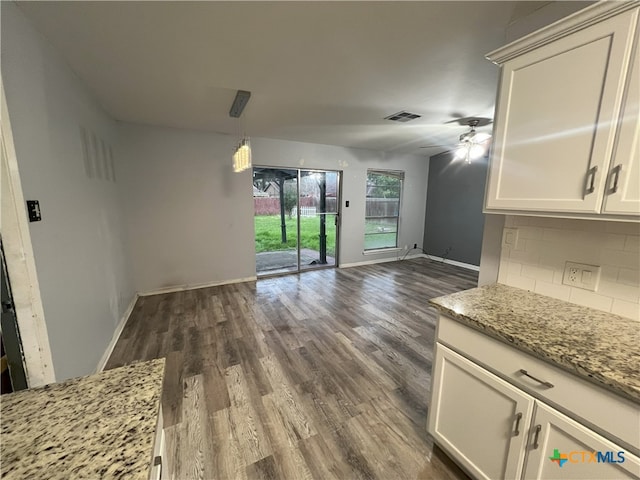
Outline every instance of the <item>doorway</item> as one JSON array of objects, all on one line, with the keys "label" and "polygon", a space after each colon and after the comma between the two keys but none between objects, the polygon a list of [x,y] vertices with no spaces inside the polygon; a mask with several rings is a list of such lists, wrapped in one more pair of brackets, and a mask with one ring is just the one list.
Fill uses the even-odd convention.
[{"label": "doorway", "polygon": [[0,366],[0,394],[9,393],[28,388],[24,366],[24,358],[15,309],[5,262],[4,250],[0,240],[0,297],[1,303],[0,326]]},{"label": "doorway", "polygon": [[260,276],[298,272],[312,269],[336,267],[338,259],[340,172],[324,170],[264,167],[253,167],[254,224],[255,228],[256,274]]}]

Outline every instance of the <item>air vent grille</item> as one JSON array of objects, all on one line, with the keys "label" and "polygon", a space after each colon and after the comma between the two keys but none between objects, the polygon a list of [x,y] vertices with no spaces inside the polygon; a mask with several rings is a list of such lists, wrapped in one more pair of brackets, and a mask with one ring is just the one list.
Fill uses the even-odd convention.
[{"label": "air vent grille", "polygon": [[387,120],[394,121],[405,123],[416,119],[421,117],[421,115],[414,113],[403,111],[401,111],[383,118]]},{"label": "air vent grille", "polygon": [[115,183],[116,179],[115,165],[112,147],[99,137],[93,132],[81,126],[80,131],[85,172],[86,176],[90,179],[99,179],[109,181]]}]

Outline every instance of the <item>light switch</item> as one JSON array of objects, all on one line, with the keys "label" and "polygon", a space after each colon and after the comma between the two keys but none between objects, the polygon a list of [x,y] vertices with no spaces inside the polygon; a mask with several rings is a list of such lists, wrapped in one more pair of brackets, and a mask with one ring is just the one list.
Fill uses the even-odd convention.
[{"label": "light switch", "polygon": [[503,235],[503,240],[502,242],[503,246],[508,246],[514,249],[517,249],[518,243],[518,230],[515,228],[505,228]]},{"label": "light switch", "polygon": [[588,270],[583,270],[582,273],[582,283],[587,285],[591,283],[592,275],[592,271]]},{"label": "light switch", "polygon": [[40,208],[39,201],[35,200],[27,200],[27,210],[30,223],[32,222],[42,221]]}]

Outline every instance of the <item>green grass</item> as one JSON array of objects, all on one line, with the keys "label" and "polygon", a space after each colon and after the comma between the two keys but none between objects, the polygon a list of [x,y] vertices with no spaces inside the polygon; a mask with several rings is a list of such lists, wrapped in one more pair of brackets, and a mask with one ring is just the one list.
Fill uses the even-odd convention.
[{"label": "green grass", "polygon": [[[287,234],[287,244],[281,243],[281,236],[280,215],[274,216],[254,216],[256,253],[294,249],[297,249],[297,235],[296,218],[285,217],[286,230]],[[319,229],[320,222],[319,217],[300,217],[300,227],[301,247],[318,251],[319,249]],[[331,256],[335,256],[336,235],[336,228],[333,216],[328,216],[326,224],[327,245],[327,254]]]},{"label": "green grass", "polygon": [[381,220],[368,218],[365,222],[365,250],[388,248],[396,247],[396,231],[395,233],[397,223],[393,220],[382,219]]},{"label": "green grass", "polygon": [[368,236],[370,235],[365,235],[365,250],[379,249],[386,248],[391,248],[396,247],[396,233],[385,233]]}]

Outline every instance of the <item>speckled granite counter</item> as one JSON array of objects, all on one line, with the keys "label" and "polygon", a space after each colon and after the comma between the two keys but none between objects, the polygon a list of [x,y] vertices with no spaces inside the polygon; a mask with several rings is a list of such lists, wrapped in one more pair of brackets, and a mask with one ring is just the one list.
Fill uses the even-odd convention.
[{"label": "speckled granite counter", "polygon": [[151,463],[164,371],[164,358],[110,370],[94,375],[2,396],[0,400],[1,452],[0,470],[2,479],[69,479],[74,478],[147,479]]},{"label": "speckled granite counter", "polygon": [[432,299],[430,303],[442,313],[503,342],[583,378],[640,404],[640,323],[614,315],[500,284],[494,284]]}]

